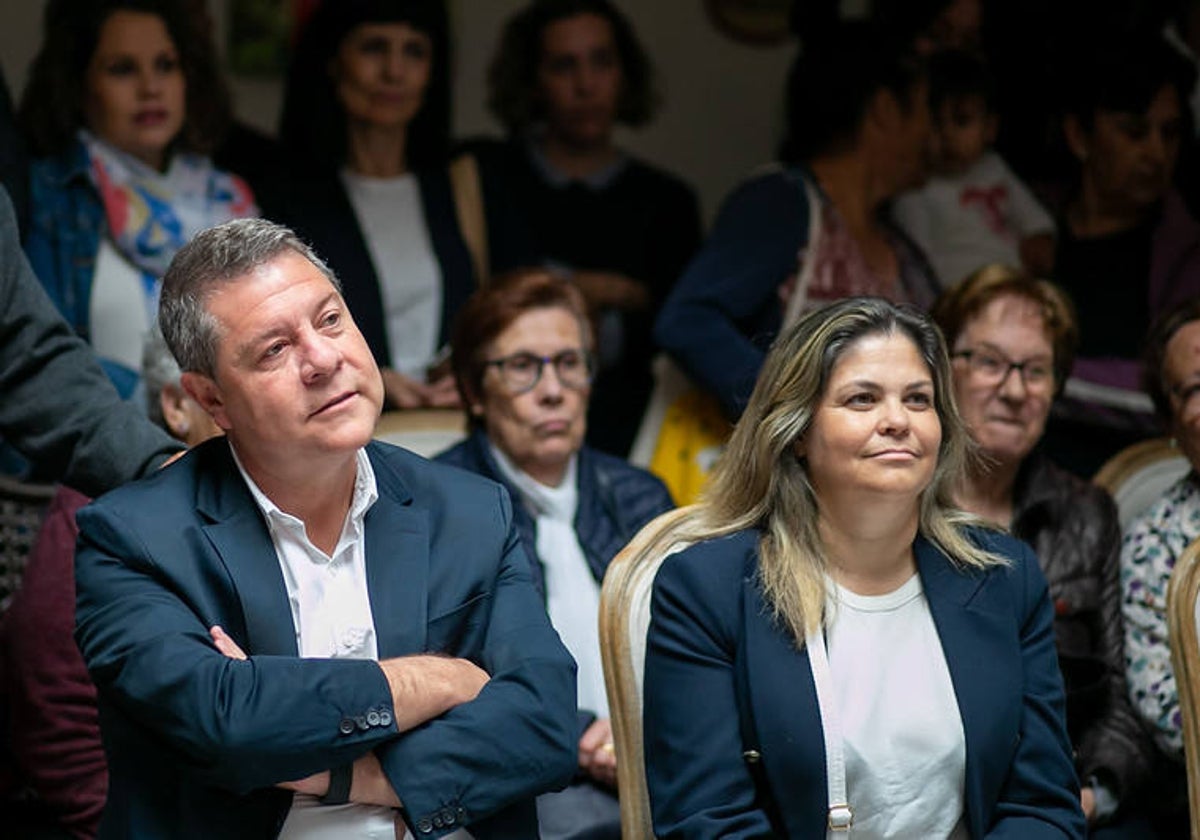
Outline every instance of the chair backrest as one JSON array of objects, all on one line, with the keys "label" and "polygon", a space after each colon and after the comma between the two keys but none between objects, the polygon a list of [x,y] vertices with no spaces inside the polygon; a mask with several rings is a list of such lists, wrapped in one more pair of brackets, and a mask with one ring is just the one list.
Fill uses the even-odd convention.
[{"label": "chair backrest", "polygon": [[25,483],[6,476],[0,476],[0,615],[6,610],[21,582],[28,557],[36,540],[44,514],[55,492],[55,486]]},{"label": "chair backrest", "polygon": [[455,409],[414,409],[385,412],[381,417],[376,427],[375,438],[407,449],[428,459],[457,443],[467,436],[467,424],[463,411]]},{"label": "chair backrest", "polygon": [[1200,593],[1200,539],[1191,543],[1177,559],[1169,582],[1167,598],[1168,630],[1172,664],[1181,711],[1192,838],[1200,838],[1200,626],[1200,615],[1198,597]]},{"label": "chair backrest", "polygon": [[1134,518],[1141,513],[1191,468],[1188,460],[1169,438],[1162,437],[1137,443],[1122,450],[1107,461],[1095,475],[1093,482],[1107,490],[1116,502],[1121,528],[1124,532]]},{"label": "chair backrest", "polygon": [[623,840],[645,840],[653,837],[652,825],[645,771],[642,734],[642,693],[646,638],[650,620],[650,604],[653,581],[661,564],[669,555],[685,548],[688,543],[674,542],[661,551],[656,547],[660,538],[692,512],[694,507],[688,506],[662,514],[643,528],[609,565],[602,587],[599,616],[601,652],[617,758]]}]

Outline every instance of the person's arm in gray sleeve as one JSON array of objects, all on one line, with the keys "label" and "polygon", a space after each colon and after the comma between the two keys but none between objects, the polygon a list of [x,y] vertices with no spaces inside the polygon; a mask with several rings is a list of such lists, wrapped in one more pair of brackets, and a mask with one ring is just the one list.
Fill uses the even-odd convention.
[{"label": "person's arm in gray sleeve", "polygon": [[133,404],[122,401],[103,373],[89,346],[69,328],[41,287],[20,248],[17,224],[7,193],[0,189],[0,435],[36,465],[39,473],[54,477],[92,497],[157,468],[183,447],[150,422]]}]

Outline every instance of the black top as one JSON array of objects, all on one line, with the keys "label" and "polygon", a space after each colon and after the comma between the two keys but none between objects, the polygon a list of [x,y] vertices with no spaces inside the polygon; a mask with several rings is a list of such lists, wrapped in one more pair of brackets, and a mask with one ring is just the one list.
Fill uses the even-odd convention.
[{"label": "black top", "polygon": [[[646,286],[652,303],[646,312],[601,314],[597,339],[602,364],[592,390],[587,438],[589,445],[618,456],[628,455],[652,388],[651,360],[656,348],[650,332],[658,309],[700,242],[699,206],[694,191],[677,177],[630,157],[585,182],[556,176],[525,141],[479,141],[466,147],[479,161],[484,190],[491,263],[495,271],[521,264],[522,257],[532,253],[536,262],[570,269],[618,272]],[[517,214],[525,230],[513,232],[514,220],[509,212]]]},{"label": "black top", "polygon": [[1140,355],[1146,327],[1150,321],[1148,286],[1153,231],[1157,218],[1131,229],[1102,237],[1078,238],[1072,234],[1069,223],[1060,220],[1054,279],[1069,293],[1075,304],[1080,331],[1079,355],[1086,357],[1110,357],[1137,359]]}]

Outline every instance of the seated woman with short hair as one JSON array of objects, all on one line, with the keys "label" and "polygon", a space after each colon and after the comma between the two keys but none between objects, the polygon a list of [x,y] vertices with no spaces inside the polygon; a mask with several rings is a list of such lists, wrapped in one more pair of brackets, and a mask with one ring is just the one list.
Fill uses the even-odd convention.
[{"label": "seated woman with short hair", "polygon": [[598,618],[600,583],[611,558],[650,520],[675,506],[662,482],[647,472],[583,444],[591,380],[593,342],[583,299],[575,287],[538,269],[504,275],[473,295],[461,311],[454,333],[452,363],[472,430],[469,438],[436,458],[503,483],[514,500],[514,518],[530,558],[533,577],[545,597],[551,621],[578,664],[580,780],[565,791],[538,798],[542,837],[571,837],[588,828],[606,827],[611,830],[588,837],[619,836],[619,810],[615,799],[616,769],[599,649]]},{"label": "seated woman with short hair", "polygon": [[1055,642],[1067,689],[1069,730],[1076,749],[1076,766],[1082,782],[1082,807],[1092,826],[1105,826],[1105,839],[1153,837],[1135,805],[1150,768],[1152,748],[1129,703],[1125,675],[1118,559],[1120,534],[1116,507],[1107,493],[1060,468],[1041,444],[1051,406],[1071,369],[1079,329],[1070,302],[1056,285],[995,264],[977,271],[939,297],[932,314],[946,338],[952,361],[956,400],[971,435],[983,454],[962,477],[953,492],[957,505],[1008,529],[1035,549],[1055,607]]}]

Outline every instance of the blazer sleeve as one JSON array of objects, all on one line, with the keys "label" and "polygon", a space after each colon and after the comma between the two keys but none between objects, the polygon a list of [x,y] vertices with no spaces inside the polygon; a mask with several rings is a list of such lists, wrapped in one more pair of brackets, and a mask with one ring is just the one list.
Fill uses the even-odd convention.
[{"label": "blazer sleeve", "polygon": [[[199,614],[172,588],[133,529],[102,502],[77,513],[80,535],[76,556],[76,640],[102,699],[147,730],[176,755],[176,762],[202,782],[240,794],[285,781],[298,779],[351,761],[397,733],[389,687],[376,661],[254,656],[239,662],[218,653]],[[387,722],[362,728],[349,724],[373,712]],[[182,533],[178,550],[189,551],[188,540],[199,537]]]},{"label": "blazer sleeve", "polygon": [[745,838],[774,836],[768,816],[756,805],[755,783],[744,761],[735,673],[741,587],[739,576],[720,573],[724,566],[742,567],[741,559],[728,556],[733,544],[726,540],[696,545],[665,561],[654,582],[644,675],[644,752],[655,835],[661,838]]},{"label": "blazer sleeve", "polygon": [[1032,550],[1024,543],[1019,543],[1018,555],[1013,559],[1012,582],[1018,612],[1023,681],[1023,706],[1017,744],[996,803],[986,838],[1032,840],[1036,838],[1085,838],[1086,826],[1080,804],[1078,784],[1065,725],[1065,694],[1058,666],[1053,625],[1053,612],[1045,579]]},{"label": "blazer sleeve", "polygon": [[101,369],[88,345],[67,325],[35,277],[19,246],[16,222],[6,195],[0,190],[0,434],[34,464],[39,477],[57,478],[88,495],[97,495],[154,469],[183,447],[150,422],[136,405],[121,400]]},{"label": "blazer sleeve", "polygon": [[483,619],[481,652],[476,663],[492,677],[477,697],[375,749],[377,757],[404,807],[402,811],[415,836],[437,837],[491,815],[515,801],[567,785],[576,770],[576,733],[575,664],[553,629],[529,572],[530,564],[513,521],[511,505],[503,488],[496,487],[495,522],[506,535],[502,556],[497,567],[490,611]]},{"label": "blazer sleeve", "polygon": [[771,336],[755,334],[769,324],[776,329],[782,312],[777,289],[796,268],[799,249],[807,242],[809,210],[803,189],[786,173],[772,173],[752,180],[737,189],[723,205],[709,237],[668,296],[655,324],[655,341],[682,365],[697,384],[718,398],[729,417],[739,416],[766,355],[760,340]]}]

